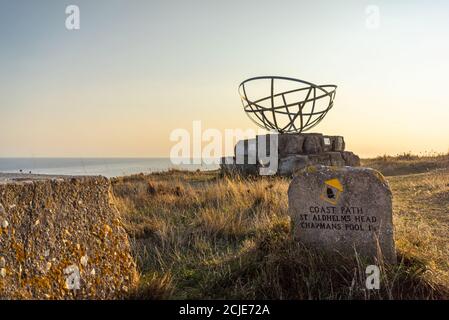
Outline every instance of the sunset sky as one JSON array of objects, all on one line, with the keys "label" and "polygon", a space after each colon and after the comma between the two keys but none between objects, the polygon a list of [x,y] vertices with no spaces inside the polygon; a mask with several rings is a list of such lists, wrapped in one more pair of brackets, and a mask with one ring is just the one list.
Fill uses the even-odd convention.
[{"label": "sunset sky", "polygon": [[[314,132],[344,136],[348,149],[364,157],[405,152],[449,152],[449,1],[384,0],[320,1],[200,1],[92,0],[50,1],[0,0],[0,157],[167,157],[173,144],[169,139],[170,132],[178,127],[192,131],[192,121],[201,120],[204,128],[231,129],[257,129],[243,112],[237,89],[240,82],[247,78],[260,75],[278,75],[303,79],[319,84],[337,84],[338,88],[334,107]],[[65,26],[65,8],[70,4],[78,5],[81,13],[81,30],[68,31]],[[370,25],[368,7],[375,5],[379,10],[379,26]]]}]

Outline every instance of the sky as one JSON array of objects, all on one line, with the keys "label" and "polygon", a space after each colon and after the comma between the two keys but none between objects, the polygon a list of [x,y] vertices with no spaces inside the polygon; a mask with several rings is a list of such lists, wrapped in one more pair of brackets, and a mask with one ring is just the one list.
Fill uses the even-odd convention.
[{"label": "sky", "polygon": [[[449,152],[449,40],[449,5],[447,1],[389,0],[307,1],[294,0],[284,1],[241,1],[59,0],[0,0],[0,157],[167,157],[174,143],[169,138],[172,131],[180,127],[192,132],[193,121],[200,120],[203,128],[230,129],[257,129],[244,113],[237,90],[241,81],[254,76],[275,75],[297,78],[320,84],[334,84],[338,86],[334,107],[313,132],[345,136],[347,149],[365,157],[406,152],[420,153]],[[77,5],[80,10],[80,30],[66,30],[67,5]],[[380,13],[373,24],[373,5]]]}]

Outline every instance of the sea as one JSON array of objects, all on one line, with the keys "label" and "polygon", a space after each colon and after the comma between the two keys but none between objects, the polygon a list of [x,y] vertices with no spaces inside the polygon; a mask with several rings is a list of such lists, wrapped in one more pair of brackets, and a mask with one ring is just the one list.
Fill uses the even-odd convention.
[{"label": "sea", "polygon": [[0,173],[26,173],[56,175],[90,175],[94,176],[101,175],[109,178],[144,173],[164,172],[173,169],[177,169],[191,171],[202,170],[200,171],[215,170],[219,168],[219,164],[207,164],[202,161],[201,164],[173,164],[170,158],[0,158]]}]

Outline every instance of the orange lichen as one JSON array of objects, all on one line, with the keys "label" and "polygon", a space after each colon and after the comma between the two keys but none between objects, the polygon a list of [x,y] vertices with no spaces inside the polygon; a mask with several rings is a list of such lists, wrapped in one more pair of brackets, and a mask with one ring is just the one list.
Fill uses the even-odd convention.
[{"label": "orange lichen", "polygon": [[[137,273],[135,264],[131,256],[127,236],[121,224],[118,210],[111,206],[112,201],[109,197],[109,180],[97,178],[77,178],[75,184],[69,181],[37,182],[30,184],[12,184],[7,186],[6,190],[0,186],[0,191],[7,200],[8,208],[15,204],[15,209],[9,212],[10,224],[8,228],[0,228],[1,241],[0,245],[1,255],[6,257],[8,262],[7,282],[0,280],[0,298],[41,299],[118,298],[123,296],[123,287],[130,288],[137,286],[137,281],[131,277]],[[77,265],[81,278],[81,288],[75,292],[65,288],[66,276],[63,271],[69,265]],[[80,197],[84,207],[79,209]],[[89,216],[85,216],[87,206],[89,210]],[[11,225],[16,226],[17,232],[13,229]],[[28,212],[32,212],[31,218]]]}]

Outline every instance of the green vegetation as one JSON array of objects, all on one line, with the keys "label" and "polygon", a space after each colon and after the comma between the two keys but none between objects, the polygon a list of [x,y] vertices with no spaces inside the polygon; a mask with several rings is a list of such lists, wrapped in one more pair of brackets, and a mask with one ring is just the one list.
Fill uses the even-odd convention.
[{"label": "green vegetation", "polygon": [[134,254],[142,276],[139,290],[133,293],[131,298],[152,299],[381,299],[447,299],[449,295],[449,243],[449,155],[433,157],[384,157],[362,161],[364,165],[373,167],[386,174],[394,195],[394,216],[396,244],[400,262],[397,266],[381,265],[382,273],[381,290],[365,290],[365,262],[357,258],[340,257],[331,259],[314,250],[305,248],[291,239],[287,197],[289,179],[269,177],[246,179],[221,177],[218,172],[189,172],[173,171],[166,173],[133,176],[113,179],[113,189],[118,208],[124,215]]}]

